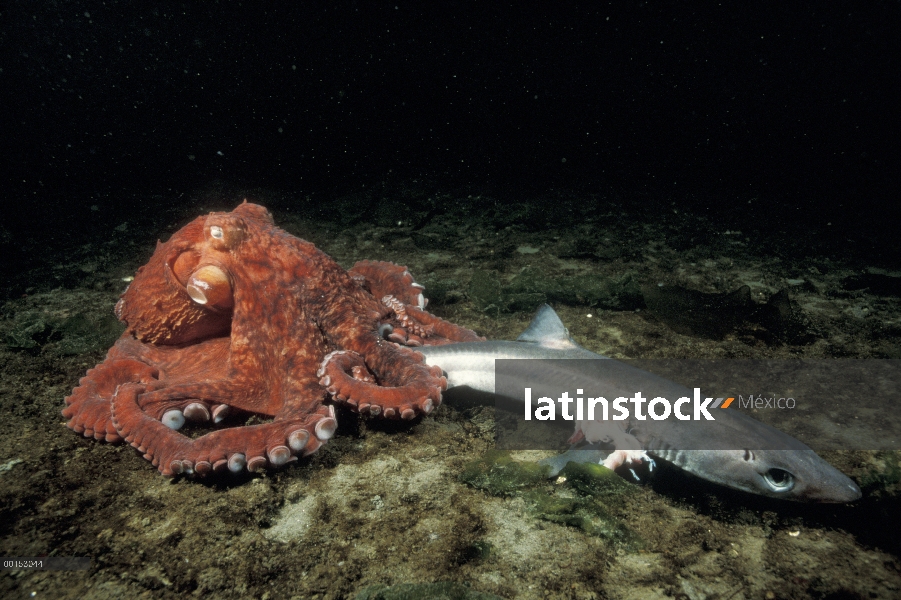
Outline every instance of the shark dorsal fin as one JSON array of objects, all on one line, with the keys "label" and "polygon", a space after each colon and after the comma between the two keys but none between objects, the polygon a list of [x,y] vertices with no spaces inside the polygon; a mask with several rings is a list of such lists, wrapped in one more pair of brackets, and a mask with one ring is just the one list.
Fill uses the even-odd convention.
[{"label": "shark dorsal fin", "polygon": [[551,348],[569,348],[578,347],[569,334],[556,312],[547,304],[541,304],[535,316],[529,325],[515,341],[519,342],[532,343]]}]

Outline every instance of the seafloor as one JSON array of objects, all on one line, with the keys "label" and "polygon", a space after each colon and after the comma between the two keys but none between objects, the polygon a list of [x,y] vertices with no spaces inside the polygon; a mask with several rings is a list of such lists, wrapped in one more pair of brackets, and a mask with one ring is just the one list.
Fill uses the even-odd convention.
[{"label": "seafloor", "polygon": [[[537,476],[526,453],[510,457],[492,452],[494,423],[491,409],[447,401],[433,415],[408,423],[387,422],[340,411],[338,435],[310,459],[261,475],[202,480],[164,478],[131,447],[88,440],[63,426],[63,399],[122,331],[111,310],[128,277],[149,258],[155,243],[203,212],[229,210],[245,197],[269,207],[281,227],[318,245],[345,267],[366,258],[406,264],[431,298],[430,311],[491,338],[515,339],[541,301],[552,303],[580,345],[612,357],[789,358],[901,358],[901,276],[875,252],[798,223],[714,217],[659,201],[552,191],[523,203],[503,193],[449,192],[418,182],[388,183],[335,199],[213,185],[177,202],[151,195],[100,199],[81,224],[43,219],[54,231],[2,231],[0,242],[22,260],[5,278],[0,351],[0,554],[7,556],[91,556],[90,571],[4,571],[0,577],[0,596],[7,598],[414,598],[703,598],[901,598],[901,452],[826,452],[823,456],[862,485],[865,497],[852,505],[811,505],[771,500],[727,490],[664,467],[643,486],[588,470],[552,481]],[[752,305],[716,297],[687,312],[645,297],[659,283],[707,293],[727,293],[749,285]],[[759,306],[784,289],[778,323],[768,319]]]}]

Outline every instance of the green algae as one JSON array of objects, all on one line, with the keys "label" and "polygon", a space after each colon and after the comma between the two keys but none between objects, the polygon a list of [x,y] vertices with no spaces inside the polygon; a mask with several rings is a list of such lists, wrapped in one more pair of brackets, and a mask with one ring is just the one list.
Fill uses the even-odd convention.
[{"label": "green algae", "polygon": [[489,451],[483,458],[466,464],[459,479],[494,496],[521,496],[525,501],[531,514],[539,519],[576,528],[628,550],[640,548],[643,542],[639,536],[606,509],[604,503],[610,501],[619,502],[618,498],[635,493],[635,488],[608,469],[593,463],[570,463],[562,470],[555,486],[548,485],[549,466],[536,463],[514,461],[505,451]]},{"label": "green algae", "polygon": [[480,459],[466,464],[460,476],[461,481],[495,496],[512,496],[521,491],[546,482],[550,471],[550,467],[533,463],[514,461],[508,453],[494,450],[489,452]]},{"label": "green algae", "polygon": [[590,496],[580,496],[568,497],[557,494],[547,494],[536,490],[525,495],[525,500],[529,503],[532,513],[540,519],[577,528],[589,535],[595,536],[631,551],[639,549],[643,544],[642,539],[626,525],[609,513],[598,499]]},{"label": "green algae", "polygon": [[560,473],[558,480],[562,484],[554,495],[543,494],[537,490],[526,497],[535,515],[542,519],[578,528],[590,535],[596,536],[629,550],[636,550],[644,544],[641,538],[605,508],[605,503],[620,502],[618,498],[635,494],[637,487],[627,482],[610,470],[597,463],[585,463],[569,462]]},{"label": "green algae", "polygon": [[561,471],[559,475],[564,478],[567,484],[578,492],[587,496],[609,496],[630,495],[635,493],[636,489],[634,485],[625,481],[611,470],[598,463],[585,463],[569,462]]}]

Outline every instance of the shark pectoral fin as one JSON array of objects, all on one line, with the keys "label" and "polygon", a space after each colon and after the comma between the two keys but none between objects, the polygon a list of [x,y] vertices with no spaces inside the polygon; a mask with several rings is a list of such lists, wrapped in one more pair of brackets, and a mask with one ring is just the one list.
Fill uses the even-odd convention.
[{"label": "shark pectoral fin", "polygon": [[642,450],[618,450],[611,453],[601,464],[605,467],[614,470],[624,465],[629,466],[646,462],[649,464],[649,470],[653,470],[654,462],[652,458],[648,456],[646,452]]},{"label": "shark pectoral fin", "polygon": [[628,467],[633,477],[637,481],[641,480],[631,466],[647,463],[649,472],[651,472],[656,465],[654,461],[644,450],[640,449],[641,445],[638,439],[627,433],[620,431],[611,438],[615,448],[629,448],[616,450],[610,453],[602,463],[604,467],[614,470],[624,465]]}]

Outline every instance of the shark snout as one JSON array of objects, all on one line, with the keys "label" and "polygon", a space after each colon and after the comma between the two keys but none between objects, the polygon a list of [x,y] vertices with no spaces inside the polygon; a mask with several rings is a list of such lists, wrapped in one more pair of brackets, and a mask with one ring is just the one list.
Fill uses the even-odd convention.
[{"label": "shark snout", "polygon": [[810,486],[803,498],[798,498],[809,501],[828,503],[846,503],[855,501],[861,498],[862,493],[858,485],[849,478],[836,471],[835,476],[823,484]]}]

